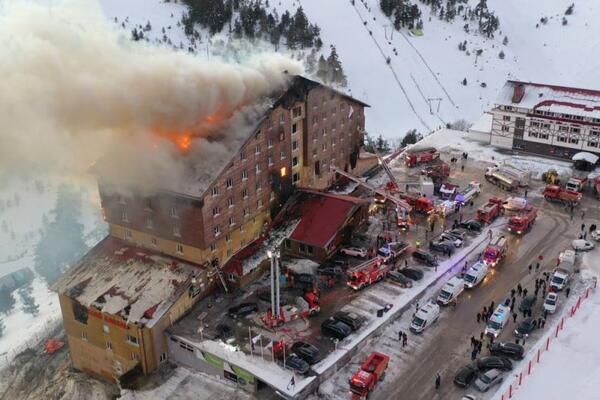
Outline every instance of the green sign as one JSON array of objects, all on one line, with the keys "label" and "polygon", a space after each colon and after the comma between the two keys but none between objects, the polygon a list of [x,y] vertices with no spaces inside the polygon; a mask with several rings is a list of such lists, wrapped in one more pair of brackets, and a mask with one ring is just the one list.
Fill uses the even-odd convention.
[{"label": "green sign", "polygon": [[[236,374],[237,375],[244,380],[249,383],[254,383],[255,378],[253,375],[246,371],[240,368],[233,365],[230,365],[232,369]],[[243,384],[241,380],[240,379],[240,384]]]},{"label": "green sign", "polygon": [[221,359],[206,352],[202,352],[202,354],[206,362],[207,362],[218,369],[223,369],[224,367],[224,361]]}]

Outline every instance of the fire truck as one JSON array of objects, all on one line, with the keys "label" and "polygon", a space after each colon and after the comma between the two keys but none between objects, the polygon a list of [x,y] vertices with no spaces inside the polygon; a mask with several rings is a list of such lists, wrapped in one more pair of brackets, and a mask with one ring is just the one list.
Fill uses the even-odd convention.
[{"label": "fire truck", "polygon": [[484,251],[483,261],[487,264],[493,267],[497,265],[505,256],[507,252],[508,246],[508,242],[504,236],[500,236],[492,239]]},{"label": "fire truck", "polygon": [[459,191],[459,189],[458,185],[456,185],[448,183],[444,183],[440,186],[439,191],[440,197],[445,200],[453,200],[456,196]]},{"label": "fire truck", "polygon": [[508,228],[509,232],[514,233],[519,235],[525,233],[529,231],[533,225],[537,216],[537,208],[532,206],[527,206],[522,210],[518,214],[511,217],[508,224]]},{"label": "fire truck", "polygon": [[584,189],[587,184],[588,179],[588,175],[573,175],[567,182],[565,186],[566,190],[572,191],[575,192],[583,192]]},{"label": "fire truck", "polygon": [[374,389],[378,381],[382,381],[389,363],[390,357],[382,353],[377,352],[373,352],[362,365],[360,370],[353,375],[349,382],[352,396],[352,400],[359,400],[364,398],[368,398],[370,394]]},{"label": "fire truck", "polygon": [[543,192],[544,198],[548,201],[553,202],[557,202],[574,206],[578,205],[582,198],[582,194],[578,192],[574,191],[567,190],[557,185],[547,185]]},{"label": "fire truck", "polygon": [[428,163],[433,161],[439,159],[440,153],[434,148],[412,148],[406,152],[405,161],[406,166],[411,168],[421,164]]},{"label": "fire truck", "polygon": [[484,222],[489,224],[504,213],[503,200],[499,198],[495,197],[491,197],[486,204],[481,207],[477,210],[476,219],[481,222]]},{"label": "fire truck", "polygon": [[371,259],[352,268],[348,269],[348,276],[347,285],[355,290],[359,290],[385,278],[390,270],[390,266],[384,263],[381,257],[376,257]]},{"label": "fire truck", "polygon": [[272,328],[282,325],[287,322],[302,318],[313,316],[320,312],[319,298],[315,292],[311,291],[312,292],[307,292],[301,297],[296,297],[296,304],[285,305],[280,307],[279,317],[275,316],[270,308],[267,312],[261,319],[266,326]]},{"label": "fire truck", "polygon": [[450,168],[448,164],[438,159],[438,161],[436,164],[426,167],[421,170],[421,174],[431,178],[435,180],[442,180],[450,176]]}]

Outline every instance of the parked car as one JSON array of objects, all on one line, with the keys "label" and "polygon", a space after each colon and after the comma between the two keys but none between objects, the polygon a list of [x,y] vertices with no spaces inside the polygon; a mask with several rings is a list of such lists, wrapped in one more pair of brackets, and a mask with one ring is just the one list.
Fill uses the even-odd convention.
[{"label": "parked car", "polygon": [[405,276],[414,281],[417,281],[422,279],[424,275],[423,271],[413,268],[405,268],[401,270],[401,273]]},{"label": "parked car", "polygon": [[464,221],[459,224],[459,227],[471,232],[478,233],[482,231],[483,227],[482,223],[476,220],[467,220],[469,221]]},{"label": "parked car", "polygon": [[438,258],[433,255],[432,254],[420,249],[413,252],[412,257],[419,262],[428,266],[434,266],[438,265],[437,259]]},{"label": "parked car", "polygon": [[461,247],[464,243],[464,239],[445,232],[440,235],[440,239],[444,241],[450,242],[457,248]]},{"label": "parked car", "polygon": [[537,322],[535,319],[531,318],[527,318],[522,321],[521,321],[517,327],[514,332],[516,336],[520,338],[529,336],[529,335],[537,326]]},{"label": "parked car", "polygon": [[467,387],[477,378],[478,374],[478,369],[472,364],[467,364],[459,369],[453,381],[455,385],[463,388]]},{"label": "parked car", "polygon": [[392,281],[399,284],[401,287],[406,288],[411,288],[412,286],[412,281],[405,275],[402,272],[398,271],[390,271],[387,276]]},{"label": "parked car", "polygon": [[334,338],[340,340],[344,339],[352,333],[352,330],[349,326],[342,322],[333,318],[329,318],[321,324],[321,331],[322,335]]},{"label": "parked car", "polygon": [[317,272],[319,275],[323,275],[330,276],[330,277],[342,275],[344,273],[344,269],[339,266],[331,264],[322,264],[317,267]]},{"label": "parked car", "polygon": [[231,341],[234,339],[234,333],[232,329],[232,328],[227,325],[223,324],[219,324],[216,328],[217,334],[217,338],[218,338],[226,342]]},{"label": "parked car", "polygon": [[496,369],[492,369],[480,375],[473,385],[478,390],[482,392],[486,392],[495,385],[500,384],[503,380],[502,374],[503,374],[501,370]]},{"label": "parked car", "polygon": [[593,249],[594,247],[594,243],[590,241],[582,239],[572,240],[572,246],[574,250],[579,251],[588,251]]},{"label": "parked car", "polygon": [[296,372],[301,375],[305,375],[309,372],[310,368],[309,364],[304,360],[297,355],[293,354],[286,358],[285,363],[285,368],[289,369]]},{"label": "parked car", "polygon": [[241,318],[251,314],[258,311],[258,307],[257,303],[252,302],[250,303],[242,303],[236,306],[228,308],[228,313],[229,317],[234,318]]},{"label": "parked car", "polygon": [[508,342],[494,342],[490,348],[490,354],[494,356],[502,356],[514,359],[515,360],[522,360],[524,352],[524,348],[520,345],[514,343]]},{"label": "parked car", "polygon": [[302,341],[298,341],[293,344],[291,348],[291,351],[310,365],[311,365],[319,361],[319,351],[316,347],[311,344]]},{"label": "parked car", "polygon": [[551,314],[555,312],[558,304],[559,298],[557,293],[555,292],[549,292],[547,295],[545,300],[543,306],[546,311]]},{"label": "parked car", "polygon": [[442,240],[431,241],[429,245],[429,250],[434,251],[446,254],[447,254],[449,251],[451,255],[455,250],[455,246],[453,242],[451,241],[447,241],[442,239]]},{"label": "parked car", "polygon": [[333,317],[334,319],[342,322],[348,326],[354,331],[358,330],[362,326],[367,319],[353,312],[337,311],[339,312],[334,313]]},{"label": "parked car", "polygon": [[493,369],[498,369],[503,371],[507,371],[512,370],[512,362],[507,357],[499,356],[486,356],[481,358],[477,360],[477,367],[480,371],[484,372]]},{"label": "parked car", "polygon": [[466,231],[463,229],[454,229],[450,230],[447,230],[442,233],[445,235],[446,235],[454,237],[463,241],[463,243],[466,238]]},{"label": "parked car", "polygon": [[523,312],[526,311],[530,311],[533,307],[536,302],[536,296],[532,295],[526,295],[521,301],[519,305],[519,311]]},{"label": "parked car", "polygon": [[345,247],[340,250],[341,253],[355,257],[365,258],[367,255],[367,250],[361,247]]}]

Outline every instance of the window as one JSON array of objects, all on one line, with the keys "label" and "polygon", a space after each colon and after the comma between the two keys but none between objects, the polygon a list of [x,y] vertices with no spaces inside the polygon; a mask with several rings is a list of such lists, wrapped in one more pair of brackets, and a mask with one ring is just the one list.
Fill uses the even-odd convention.
[{"label": "window", "polygon": [[293,118],[297,118],[301,116],[301,107],[299,106],[295,107],[294,107],[292,111]]},{"label": "window", "polygon": [[557,136],[557,141],[560,142],[567,142],[567,140],[566,136]]},{"label": "window", "polygon": [[307,253],[311,255],[313,254],[313,247],[308,245],[307,248]]},{"label": "window", "polygon": [[572,144],[578,144],[579,140],[580,139],[576,138],[571,137],[570,139],[569,137],[569,143]]},{"label": "window", "polygon": [[152,218],[148,218],[147,221],[146,225],[148,229],[154,229],[153,219]]},{"label": "window", "polygon": [[220,209],[219,207],[215,207],[212,209],[212,213],[213,217],[216,217],[220,215]]},{"label": "window", "polygon": [[299,246],[299,252],[301,253],[305,253],[306,251],[306,247],[305,245],[301,243]]},{"label": "window", "polygon": [[327,131],[324,127],[321,132],[323,137],[327,136]]},{"label": "window", "polygon": [[297,132],[297,123],[293,123],[295,124],[292,124],[292,134],[296,134]]},{"label": "window", "polygon": [[549,137],[550,136],[546,133],[540,133],[539,136],[540,139],[546,139],[546,141]]},{"label": "window", "polygon": [[281,150],[280,157],[282,160],[286,158],[286,154],[283,150],[282,152]]},{"label": "window", "polygon": [[280,171],[280,175],[281,177],[285,177],[287,174],[287,168],[285,167],[281,167]]},{"label": "window", "polygon": [[600,136],[600,131],[592,130],[591,131],[590,129],[589,136],[598,137]]},{"label": "window", "polygon": [[300,174],[298,173],[294,173],[293,176],[293,182],[294,184],[300,181]]},{"label": "window", "polygon": [[538,128],[540,127],[540,123],[536,121],[532,121],[530,124],[530,126]]},{"label": "window", "polygon": [[[241,233],[244,233],[245,231],[245,226],[243,225],[241,225],[239,229]],[[244,244],[246,243],[242,243],[242,245]]]},{"label": "window", "polygon": [[337,111],[337,107],[335,106],[333,106],[331,112],[333,113],[331,114],[335,116]]},{"label": "window", "polygon": [[118,198],[118,202],[121,204],[125,205],[126,203],[125,197],[121,195],[119,195]]},{"label": "window", "polygon": [[261,150],[261,148],[260,144],[257,144],[255,147],[255,154],[260,154]]},{"label": "window", "polygon": [[298,157],[293,157],[292,162],[292,167],[294,167],[298,165]]},{"label": "window", "polygon": [[260,138],[261,140],[261,132],[259,129],[255,134],[255,139],[259,140]]},{"label": "window", "polygon": [[235,282],[236,281],[235,274],[231,273],[228,273],[228,280],[232,282]]},{"label": "window", "polygon": [[246,159],[246,155],[245,151],[241,151],[240,154],[240,159],[241,161],[245,161]]},{"label": "window", "polygon": [[592,141],[588,141],[587,145],[590,147],[594,147],[597,148],[598,146],[598,142]]},{"label": "window", "polygon": [[233,217],[229,217],[229,225],[231,226],[235,225],[235,218]]},{"label": "window", "polygon": [[502,126],[502,130],[503,132],[507,132],[509,131],[509,127],[507,126]]},{"label": "window", "polygon": [[257,174],[261,172],[261,167],[259,163],[258,162],[255,166],[255,170]]},{"label": "window", "polygon": [[121,214],[121,218],[123,222],[129,222],[127,212],[125,209],[123,209]]},{"label": "window", "polygon": [[144,199],[145,210],[152,211],[152,199],[149,197],[145,198]]},{"label": "window", "polygon": [[178,225],[174,225],[176,226],[173,226],[173,236],[180,237],[181,235],[180,231],[180,227]]},{"label": "window", "polygon": [[560,125],[562,126],[559,126],[559,131],[562,132],[569,132],[569,127],[564,125]]},{"label": "window", "polygon": [[285,140],[285,132],[282,128],[279,133],[279,141],[281,142]]},{"label": "window", "polygon": [[312,117],[312,121],[313,125],[316,124],[317,124],[318,120],[318,118],[316,115]]},{"label": "window", "polygon": [[184,251],[183,245],[178,243],[177,245],[176,243],[176,252],[183,255]]},{"label": "window", "polygon": [[244,217],[248,217],[250,214],[250,209],[248,208],[244,208],[243,215]]},{"label": "window", "polygon": [[313,158],[317,157],[317,149],[315,148],[313,148],[312,153]]},{"label": "window", "polygon": [[263,201],[262,199],[258,199],[257,204],[257,209],[261,209],[263,206]]},{"label": "window", "polygon": [[273,146],[273,140],[274,139],[270,138],[268,140],[268,148],[272,148]]},{"label": "window", "polygon": [[213,198],[214,196],[218,196],[219,192],[217,185],[216,187],[215,185],[212,189],[212,194]]},{"label": "window", "polygon": [[228,178],[226,181],[226,187],[227,189],[231,189],[233,186],[233,182],[232,178]]},{"label": "window", "polygon": [[269,201],[271,202],[275,200],[275,192],[271,192],[270,195]]},{"label": "window", "polygon": [[572,127],[571,129],[571,133],[579,134],[580,132],[580,128],[576,127]]},{"label": "window", "polygon": [[232,235],[228,234],[225,236],[225,240],[228,242],[232,241],[231,240],[231,236]]},{"label": "window", "polygon": [[280,124],[284,124],[285,122],[285,114],[281,114],[280,117]]},{"label": "window", "polygon": [[244,188],[241,193],[243,199],[249,198],[248,197],[248,189],[246,188]]},{"label": "window", "polygon": [[110,327],[108,325],[104,324],[103,325],[103,333],[106,334],[110,334]]},{"label": "window", "polygon": [[292,149],[293,151],[298,149],[298,140],[297,142],[296,140],[292,142]]},{"label": "window", "polygon": [[127,239],[131,239],[132,237],[132,231],[128,229],[125,230],[125,235]]},{"label": "window", "polygon": [[179,218],[178,211],[176,207],[174,206],[172,207],[171,208],[170,214],[172,218]]},{"label": "window", "polygon": [[285,239],[284,243],[285,247],[285,248],[290,249],[291,247],[291,243],[289,239]]},{"label": "window", "polygon": [[270,117],[267,119],[267,123],[268,129],[271,129],[273,125],[273,122],[271,118]]},{"label": "window", "polygon": [[139,345],[139,342],[137,337],[131,335],[127,335],[127,341],[130,343],[135,345]]},{"label": "window", "polygon": [[112,351],[112,343],[110,341],[106,341],[106,349],[110,351]]},{"label": "window", "polygon": [[246,239],[241,239],[240,243],[240,247],[241,247],[243,248],[246,244]]},{"label": "window", "polygon": [[255,185],[255,189],[258,193],[259,192],[262,190],[262,185],[261,181],[256,181]]},{"label": "window", "polygon": [[161,363],[167,360],[167,353],[165,352],[163,353],[161,353],[159,357],[159,362]]},{"label": "window", "polygon": [[134,360],[135,361],[139,359],[139,357],[137,353],[135,352],[131,352],[131,360]]},{"label": "window", "polygon": [[87,324],[88,318],[88,309],[84,306],[78,302],[74,301],[73,303],[72,301],[73,308],[73,312],[75,320],[83,324]]},{"label": "window", "polygon": [[227,257],[230,257],[233,253],[231,249],[227,249],[227,253],[226,251]]},{"label": "window", "polygon": [[89,340],[88,339],[87,332],[82,331],[81,334],[81,339],[85,341]]},{"label": "window", "polygon": [[509,116],[503,116],[503,120],[506,121],[510,121],[511,119],[511,117]]},{"label": "window", "polygon": [[210,244],[209,248],[211,252],[215,252],[217,248],[215,244],[213,243],[211,244]]},{"label": "window", "polygon": [[221,230],[220,225],[217,225],[213,227],[213,232],[215,236],[216,237],[220,235],[221,234]]},{"label": "window", "polygon": [[552,126],[548,123],[544,123],[543,125],[542,123],[542,128],[545,129],[550,129],[551,127]]},{"label": "window", "polygon": [[273,161],[272,157],[270,155],[268,158],[268,165],[269,167],[273,165],[274,164]]},{"label": "window", "polygon": [[538,137],[538,133],[536,132],[531,132],[531,130],[528,134],[529,137],[533,137],[537,138]]},{"label": "window", "polygon": [[247,170],[243,170],[241,176],[242,176],[242,180],[246,180],[248,179],[248,175]]},{"label": "window", "polygon": [[322,143],[322,151],[326,151],[327,149],[327,145],[326,143]]},{"label": "window", "polygon": [[156,237],[152,237],[151,239],[151,243],[153,246],[157,246],[157,239]]},{"label": "window", "polygon": [[229,208],[234,207],[234,203],[233,198],[232,199],[231,197],[227,199],[227,203]]}]

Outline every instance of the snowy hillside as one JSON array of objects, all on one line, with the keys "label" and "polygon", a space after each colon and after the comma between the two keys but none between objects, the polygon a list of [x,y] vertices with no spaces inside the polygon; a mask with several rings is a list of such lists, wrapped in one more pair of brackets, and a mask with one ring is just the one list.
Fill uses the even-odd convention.
[{"label": "snowy hillside", "polygon": [[[429,8],[418,1],[424,23],[423,36],[413,36],[406,30],[392,32],[392,22],[379,10],[379,0],[356,0],[354,7],[350,0],[281,0],[269,2],[273,8],[294,10],[299,4],[303,7],[310,21],[319,25],[325,49],[332,44],[336,46],[348,78],[350,93],[373,106],[367,112],[367,130],[374,135],[382,134],[391,138],[403,136],[407,130],[414,128],[425,133],[443,124],[462,119],[473,122],[492,105],[498,91],[507,78],[595,88],[600,87],[600,76],[594,73],[600,62],[594,50],[599,46],[600,28],[594,21],[600,16],[600,3],[589,1],[576,3],[573,15],[567,17],[568,24],[563,27],[562,18],[571,0],[522,1],[516,0],[488,0],[488,6],[500,19],[500,27],[493,40],[476,33],[463,31],[464,21],[459,18],[452,22],[440,21],[438,17],[430,15]],[[146,1],[136,0],[99,0],[108,18],[117,17],[120,24],[127,16],[126,29],[152,22],[151,38],[162,37],[162,26],[174,46],[188,45],[182,27],[177,25],[178,17],[186,8],[179,4],[165,4],[157,0]],[[212,50],[204,32],[202,43],[208,53]],[[458,51],[458,43],[467,40],[467,51]],[[505,53],[504,60],[498,57],[501,50]],[[539,23],[542,17],[547,18],[547,24]],[[473,6],[479,1],[469,0],[469,5]],[[502,43],[505,36],[509,38],[506,46]],[[460,84],[465,77],[467,86]],[[385,63],[390,56],[390,64]]]}]

